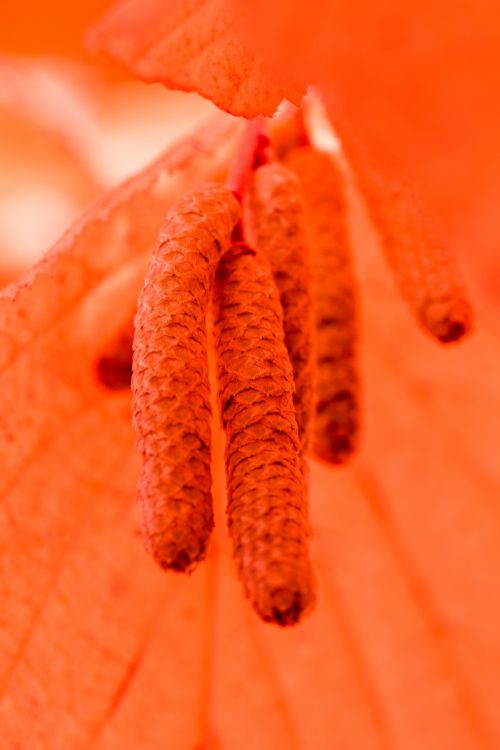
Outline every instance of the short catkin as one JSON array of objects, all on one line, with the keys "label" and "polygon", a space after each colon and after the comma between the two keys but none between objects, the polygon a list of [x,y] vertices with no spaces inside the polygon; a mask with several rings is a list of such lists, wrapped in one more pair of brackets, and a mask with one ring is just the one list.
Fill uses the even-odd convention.
[{"label": "short catkin", "polygon": [[218,375],[218,398],[222,424],[226,432],[226,469],[228,492],[228,523],[238,570],[247,596],[262,619],[282,625],[297,623],[314,602],[314,583],[308,556],[308,527],[306,489],[301,464],[299,436],[293,398],[293,374],[284,340],[281,306],[269,265],[262,255],[243,244],[235,245],[223,255],[217,272],[214,295],[214,330]]},{"label": "short catkin", "polygon": [[320,458],[334,464],[344,463],[357,448],[360,409],[359,398],[360,387],[357,363],[358,322],[357,317],[358,299],[347,224],[347,210],[342,177],[331,156],[307,146],[290,150],[285,158],[286,165],[294,171],[300,179],[305,199],[315,300],[317,381],[317,396],[313,440],[314,451]]},{"label": "short catkin", "polygon": [[379,234],[383,251],[402,295],[412,313],[421,325],[433,338],[445,344],[458,340],[471,331],[473,324],[473,313],[460,272],[454,258],[430,221],[416,206],[400,187],[379,178],[377,174],[365,166],[362,160],[349,154],[353,160],[353,166],[374,224]]},{"label": "short catkin", "polygon": [[206,311],[215,271],[221,250],[229,244],[231,232],[239,219],[240,207],[231,192],[219,185],[208,185],[189,194],[168,214],[150,263],[139,301],[135,324],[132,386],[133,394],[133,421],[143,465],[138,488],[138,497],[142,512],[143,535],[147,549],[162,568],[189,572],[205,555],[213,521],[211,490],[211,414],[207,356]]},{"label": "short catkin", "polygon": [[258,168],[255,172],[244,206],[245,231],[250,243],[264,253],[271,266],[282,304],[285,339],[293,369],[296,392],[294,398],[301,444],[305,450],[309,439],[309,431],[314,409],[315,376],[314,361],[314,316],[310,277],[309,252],[306,231],[305,211],[300,183],[292,171],[280,163],[269,163]]},{"label": "short catkin", "polygon": [[99,383],[109,390],[116,391],[130,389],[132,370],[132,350],[134,331],[133,321],[130,321],[115,337],[108,345],[97,361],[96,366],[96,375]]}]

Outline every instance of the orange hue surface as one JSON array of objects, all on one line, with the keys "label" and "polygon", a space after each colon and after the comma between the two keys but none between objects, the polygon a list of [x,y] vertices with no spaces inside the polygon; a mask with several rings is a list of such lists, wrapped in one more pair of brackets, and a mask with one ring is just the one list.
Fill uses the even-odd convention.
[{"label": "orange hue surface", "polygon": [[23,3],[6,1],[2,3],[0,31],[0,51],[14,54],[61,54],[81,57],[84,53],[83,34],[89,24],[95,22],[99,16],[110,4],[110,0],[85,0],[81,2],[61,2],[61,0],[27,0]]},{"label": "orange hue surface", "polygon": [[500,120],[500,8],[496,0],[386,0],[374,3],[348,0],[317,0],[307,3],[297,0],[284,0],[271,5],[264,0],[228,0],[245,15],[250,42],[258,38],[263,59],[281,66],[294,79],[321,84],[328,94],[330,110],[349,137],[358,139],[369,157],[386,175],[403,180],[441,221],[460,252],[480,251],[489,257],[489,278],[483,277],[484,284],[499,283],[496,255],[500,232],[496,208],[500,199],[500,151],[497,145]]},{"label": "orange hue surface", "polygon": [[272,112],[283,95],[296,102],[308,84],[320,84],[327,96],[331,113],[350,137],[358,140],[374,164],[386,175],[403,180],[441,222],[460,254],[476,251],[479,245],[486,258],[480,278],[484,289],[493,294],[500,279],[495,258],[500,236],[496,212],[500,199],[500,149],[496,146],[500,123],[500,12],[497,0],[388,0],[372,3],[343,0],[280,0],[271,4],[266,0],[135,0],[121,1],[97,28],[93,42],[126,63],[133,73],[148,80],[163,80],[167,85],[203,93],[228,111],[249,116]]},{"label": "orange hue surface", "polygon": [[211,454],[212,417],[208,369],[206,320],[212,282],[220,255],[229,247],[232,232],[240,217],[240,205],[229,189],[211,183],[193,191],[176,202],[175,209],[167,215],[153,249],[137,306],[132,366],[133,423],[143,467],[138,488],[138,502],[142,512],[142,530],[146,549],[164,570],[189,573],[193,571],[206,556],[213,525]]},{"label": "orange hue surface", "polygon": [[216,467],[217,533],[208,563],[189,579],[160,574],[144,552],[137,531],[133,500],[138,464],[133,448],[129,398],[98,388],[91,368],[105,341],[128,320],[144,271],[143,251],[149,246],[171,200],[213,169],[214,147],[196,145],[194,160],[187,149],[158,166],[102,202],[34,271],[0,297],[3,389],[9,408],[2,417],[2,528],[0,723],[7,747],[119,750],[192,750],[199,747],[328,750],[332,747],[474,750],[499,744],[500,576],[499,478],[495,451],[500,388],[497,375],[498,341],[484,330],[455,351],[440,350],[416,329],[397,297],[362,215],[354,216],[354,245],[361,253],[364,329],[362,362],[365,434],[363,452],[348,471],[336,471],[313,463],[311,479],[312,555],[319,586],[317,610],[302,627],[288,633],[260,624],[241,595],[224,528],[221,454]]},{"label": "orange hue surface", "polygon": [[[0,369],[5,407],[1,414],[0,543],[0,735],[6,748],[65,750],[256,750],[492,750],[500,746],[500,482],[498,459],[500,393],[498,334],[489,332],[484,317],[500,323],[498,307],[477,291],[478,333],[453,351],[438,348],[414,327],[375,248],[375,238],[356,202],[351,224],[362,289],[363,323],[364,443],[351,468],[340,471],[313,464],[311,475],[312,556],[319,583],[317,612],[296,630],[285,632],[260,624],[242,597],[224,531],[221,449],[215,474],[218,503],[217,534],[208,563],[189,579],[161,575],[144,553],[138,537],[133,498],[138,466],[133,447],[129,397],[100,389],[91,375],[94,361],[109,338],[129,319],[144,272],[144,257],[171,202],[203,177],[213,177],[223,159],[215,147],[196,143],[193,158],[189,148],[102,201],[35,270],[0,295]],[[450,225],[470,278],[493,284],[491,257],[497,235],[499,152],[493,139],[497,113],[491,87],[498,73],[495,13],[479,18],[486,5],[447,7],[434,37],[444,47],[464,8],[469,12],[471,40],[483,28],[485,44],[460,60],[465,68],[435,130],[442,69],[424,67],[404,105],[372,88],[372,78],[389,67],[373,65],[372,49],[359,47],[360,18],[339,36],[359,66],[346,75],[345,109],[377,160],[405,172]],[[397,41],[393,57],[398,92],[405,92],[407,46]],[[416,6],[398,3],[398,13]],[[457,57],[450,54],[451,71],[456,70]]]},{"label": "orange hue surface", "polygon": [[300,101],[301,89],[291,86],[286,74],[268,66],[259,54],[259,45],[242,38],[240,11],[225,0],[182,1],[140,0],[140,2],[120,2],[89,35],[90,46],[103,50],[127,65],[133,74],[146,81],[160,81],[173,88],[197,92],[211,99],[220,107],[238,115],[246,115],[250,112],[271,115],[287,91],[288,96]]}]

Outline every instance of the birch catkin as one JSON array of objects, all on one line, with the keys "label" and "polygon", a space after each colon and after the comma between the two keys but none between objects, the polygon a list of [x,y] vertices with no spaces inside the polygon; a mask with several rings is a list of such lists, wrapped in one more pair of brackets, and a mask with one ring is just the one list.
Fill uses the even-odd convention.
[{"label": "birch catkin", "polygon": [[364,165],[361,159],[353,156],[353,165],[374,224],[380,236],[382,248],[402,295],[410,310],[424,329],[442,343],[449,343],[460,339],[473,328],[473,314],[457,264],[448,249],[431,224],[399,187],[380,180],[377,175]]},{"label": "birch catkin", "polygon": [[205,554],[213,520],[210,461],[211,415],[206,344],[206,310],[213,277],[221,248],[227,246],[233,228],[239,218],[239,206],[232,194],[223,187],[210,185],[193,192],[169,213],[160,235],[158,246],[152,257],[138,305],[135,328],[132,387],[134,400],[133,420],[143,464],[138,490],[138,497],[142,511],[143,535],[147,549],[162,567],[178,571],[190,571]]},{"label": "birch catkin", "polygon": [[294,398],[300,438],[303,447],[307,446],[310,424],[314,407],[314,354],[313,343],[314,323],[304,205],[299,181],[291,171],[281,164],[269,163],[256,170],[245,204],[245,228],[252,245],[262,251],[270,263],[279,292],[283,309],[283,323],[286,343],[293,368],[296,392]]},{"label": "birch catkin", "polygon": [[214,329],[218,367],[219,404],[222,423],[227,435],[226,464],[228,491],[228,520],[237,566],[248,598],[263,620],[285,625],[295,624],[313,603],[314,589],[307,549],[308,527],[304,477],[301,469],[300,444],[293,400],[293,375],[283,336],[281,306],[269,266],[263,257],[245,245],[234,245],[223,257],[217,270],[214,298]]},{"label": "birch catkin", "polygon": [[315,299],[317,370],[317,395],[313,443],[315,453],[328,462],[338,464],[345,462],[356,448],[359,428],[359,384],[357,362],[357,294],[347,224],[347,209],[341,175],[330,155],[315,150],[308,145],[288,152],[285,162],[300,178],[305,199]]}]

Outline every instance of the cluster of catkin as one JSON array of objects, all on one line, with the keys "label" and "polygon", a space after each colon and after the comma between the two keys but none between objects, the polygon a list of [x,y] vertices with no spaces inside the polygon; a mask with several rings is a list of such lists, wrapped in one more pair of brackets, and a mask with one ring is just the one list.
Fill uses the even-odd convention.
[{"label": "cluster of catkin", "polygon": [[[227,516],[236,564],[247,596],[262,619],[284,625],[295,624],[314,605],[315,585],[308,554],[309,534],[305,454],[309,451],[332,464],[343,464],[357,448],[359,424],[359,385],[357,364],[357,295],[349,242],[342,177],[332,157],[306,144],[285,149],[281,161],[255,162],[240,191],[214,184],[202,186],[187,196],[168,214],[148,269],[135,320],[132,387],[134,423],[143,464],[138,490],[145,544],[159,565],[165,569],[189,572],[205,557],[213,524],[211,461],[212,421],[208,367],[206,318],[210,304],[213,312],[219,412],[226,439]],[[470,328],[470,310],[458,275],[446,251],[431,238],[420,218],[397,193],[389,195],[361,174],[360,182],[388,259],[407,302],[422,325],[443,342],[458,338]],[[113,354],[103,356],[100,365],[103,382],[113,389],[131,376],[124,350],[130,347],[131,331],[126,331],[117,346],[117,369],[113,371]]]},{"label": "cluster of catkin", "polygon": [[[211,416],[208,371],[206,319],[208,306],[212,303],[220,418],[226,434],[226,471],[228,495],[228,524],[237,566],[248,598],[262,619],[284,625],[296,623],[314,602],[314,581],[307,549],[309,532],[303,455],[306,450],[314,406],[314,320],[304,202],[298,177],[282,164],[264,164],[253,173],[241,205],[230,189],[215,185],[204,186],[188,196],[168,215],[149,268],[136,315],[133,375],[134,421],[143,462],[139,491],[146,545],[159,564],[166,569],[189,571],[205,556],[213,522],[210,463]],[[234,242],[236,226],[242,239]]]}]

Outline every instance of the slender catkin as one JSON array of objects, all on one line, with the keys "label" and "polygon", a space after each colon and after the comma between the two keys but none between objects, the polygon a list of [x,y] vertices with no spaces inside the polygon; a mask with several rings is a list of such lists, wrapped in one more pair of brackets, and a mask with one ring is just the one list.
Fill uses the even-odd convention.
[{"label": "slender catkin", "polygon": [[321,458],[333,464],[343,464],[353,453],[357,444],[359,425],[359,380],[357,364],[357,292],[347,225],[347,210],[341,174],[330,155],[306,146],[290,150],[284,161],[300,178],[305,198],[315,301],[317,373],[317,396],[313,440],[314,451]]},{"label": "slender catkin", "polygon": [[354,162],[354,167],[359,179],[359,183],[373,221],[381,240],[381,246],[401,292],[410,310],[424,329],[443,344],[459,340],[471,330],[473,325],[473,312],[466,293],[461,275],[454,258],[428,219],[418,209],[399,186],[385,182],[359,160]]},{"label": "slender catkin", "polygon": [[135,327],[132,386],[133,392],[133,420],[143,464],[138,490],[138,497],[142,512],[143,534],[146,547],[162,568],[188,572],[204,557],[213,523],[210,462],[211,414],[206,345],[206,309],[220,251],[228,245],[232,230],[239,218],[239,205],[230,191],[216,185],[209,185],[193,192],[168,214],[150,263],[138,305]]},{"label": "slender catkin", "polygon": [[300,444],[293,400],[293,374],[284,340],[281,306],[269,265],[263,257],[245,245],[235,245],[222,257],[216,276],[214,299],[214,330],[218,369],[219,408],[227,439],[226,462],[228,493],[228,523],[238,570],[247,596],[262,619],[284,625],[297,623],[314,602],[314,584],[307,551],[308,528],[305,480],[301,469]]},{"label": "slender catkin", "polygon": [[108,345],[96,363],[96,375],[99,382],[105,387],[110,390],[117,391],[130,388],[132,371],[132,348],[134,332],[133,322],[131,322],[121,331],[117,335]]},{"label": "slender catkin", "polygon": [[252,244],[264,253],[271,266],[282,304],[285,339],[293,369],[296,389],[294,399],[300,438],[303,448],[307,447],[309,436],[309,428],[314,408],[314,316],[310,283],[309,253],[306,232],[305,210],[299,181],[292,171],[280,163],[268,163],[256,169],[247,197],[244,214],[246,235]]}]

